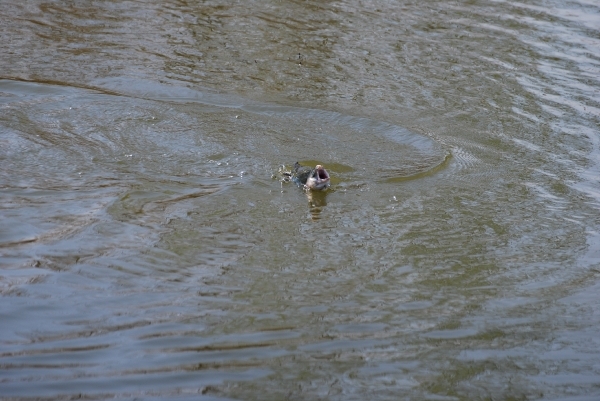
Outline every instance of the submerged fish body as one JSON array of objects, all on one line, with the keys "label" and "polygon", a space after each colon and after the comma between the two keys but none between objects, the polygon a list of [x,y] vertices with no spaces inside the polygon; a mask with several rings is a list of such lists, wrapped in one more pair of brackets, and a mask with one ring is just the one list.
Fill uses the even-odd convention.
[{"label": "submerged fish body", "polygon": [[317,165],[314,169],[309,167],[303,166],[296,162],[292,173],[292,177],[294,181],[308,189],[317,190],[322,190],[328,188],[330,184],[330,178],[329,174],[322,165]]}]

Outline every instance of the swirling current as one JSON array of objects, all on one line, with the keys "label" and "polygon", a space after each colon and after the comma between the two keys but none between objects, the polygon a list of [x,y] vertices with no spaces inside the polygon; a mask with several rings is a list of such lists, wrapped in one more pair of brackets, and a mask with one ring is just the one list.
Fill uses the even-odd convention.
[{"label": "swirling current", "polygon": [[[597,400],[600,396],[600,185],[600,7],[593,1],[267,1],[23,1],[3,1],[0,27],[0,400],[134,399],[205,400]],[[324,164],[333,178],[330,190],[309,193],[281,179],[280,172],[298,161],[306,165]]]}]

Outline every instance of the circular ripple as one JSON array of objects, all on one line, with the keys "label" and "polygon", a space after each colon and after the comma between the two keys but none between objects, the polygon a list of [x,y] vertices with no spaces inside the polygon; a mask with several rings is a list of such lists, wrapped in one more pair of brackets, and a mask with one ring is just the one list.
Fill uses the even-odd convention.
[{"label": "circular ripple", "polygon": [[[203,114],[203,136],[223,143],[235,153],[243,154],[255,163],[237,166],[246,172],[269,175],[275,173],[281,164],[292,164],[297,161],[310,165],[320,163],[333,173],[333,181],[400,181],[422,176],[445,167],[450,160],[448,152],[432,138],[386,122],[346,115],[337,112],[260,103],[231,96],[207,93],[187,88],[175,88],[161,84],[139,81],[127,83],[127,96],[172,103],[184,103],[197,115]],[[121,91],[122,87],[119,82],[105,82],[101,86],[110,90]]]}]

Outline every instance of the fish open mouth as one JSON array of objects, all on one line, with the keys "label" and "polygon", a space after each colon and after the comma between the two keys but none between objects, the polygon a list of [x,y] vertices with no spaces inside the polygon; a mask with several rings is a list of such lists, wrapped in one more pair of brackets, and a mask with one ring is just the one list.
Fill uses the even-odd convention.
[{"label": "fish open mouth", "polygon": [[314,168],[303,166],[296,162],[292,172],[283,172],[284,177],[283,180],[286,181],[290,180],[296,182],[298,186],[302,186],[306,189],[321,190],[328,188],[330,183],[330,176],[326,169],[320,164]]},{"label": "fish open mouth", "polygon": [[305,185],[309,188],[316,189],[323,189],[329,186],[330,177],[329,174],[322,165],[317,165],[313,171],[311,176]]},{"label": "fish open mouth", "polygon": [[315,169],[313,177],[320,181],[327,180],[331,179],[328,173],[323,167],[322,165],[317,165]]}]

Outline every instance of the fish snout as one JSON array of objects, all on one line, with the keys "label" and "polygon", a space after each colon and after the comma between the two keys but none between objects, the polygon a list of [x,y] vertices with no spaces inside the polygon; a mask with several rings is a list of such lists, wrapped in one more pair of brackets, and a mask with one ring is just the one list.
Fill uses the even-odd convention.
[{"label": "fish snout", "polygon": [[315,189],[319,190],[324,189],[328,187],[330,182],[330,176],[326,169],[321,165],[317,165],[313,171],[313,172],[307,181],[306,186],[311,189]]}]

